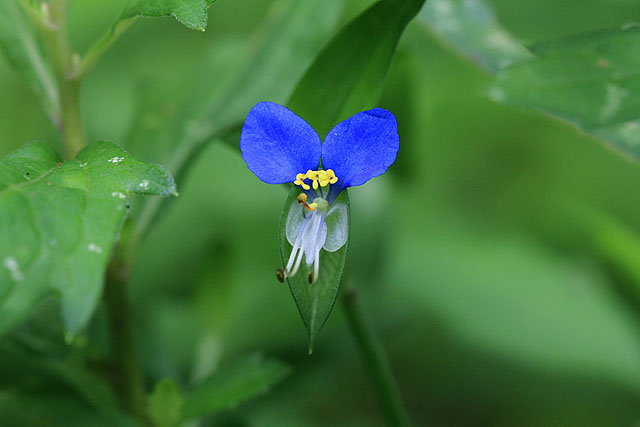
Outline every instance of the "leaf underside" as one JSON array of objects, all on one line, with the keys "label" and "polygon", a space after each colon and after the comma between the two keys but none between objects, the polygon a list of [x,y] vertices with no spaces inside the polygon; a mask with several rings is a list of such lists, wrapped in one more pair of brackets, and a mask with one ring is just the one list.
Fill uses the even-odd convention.
[{"label": "leaf underside", "polygon": [[[331,313],[338,296],[344,273],[348,253],[349,237],[347,237],[347,242],[342,248],[335,252],[328,252],[323,249],[320,253],[320,268],[318,281],[311,285],[308,280],[309,273],[303,261],[296,275],[287,279],[288,285],[309,336],[309,352],[312,351],[315,338]],[[302,191],[298,187],[293,186],[285,202],[280,219],[279,234],[280,251],[283,265],[285,266],[293,249],[286,237],[286,224],[291,205]],[[350,210],[347,190],[344,190],[337,199],[346,203],[347,209],[347,217],[350,223]]]},{"label": "leaf underside", "polygon": [[27,315],[42,299],[53,294],[61,297],[63,319],[69,332],[76,333],[85,325],[95,308],[102,290],[103,276],[109,256],[127,212],[128,200],[131,193],[166,196],[175,193],[176,187],[172,177],[162,167],[144,163],[114,144],[105,142],[97,142],[83,149],[74,160],[61,163],[59,157],[48,145],[41,143],[28,144],[0,160],[0,280],[0,333],[4,332]]}]

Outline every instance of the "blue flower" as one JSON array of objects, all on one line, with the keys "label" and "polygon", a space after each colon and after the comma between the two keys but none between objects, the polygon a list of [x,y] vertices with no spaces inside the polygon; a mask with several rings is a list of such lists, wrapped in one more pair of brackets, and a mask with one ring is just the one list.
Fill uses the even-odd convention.
[{"label": "blue flower", "polygon": [[295,275],[304,255],[308,269],[314,267],[310,277],[311,284],[318,279],[320,249],[335,252],[346,243],[348,232],[347,212],[344,203],[336,200],[341,191],[350,187],[362,185],[370,179],[383,174],[395,160],[399,146],[396,119],[389,111],[379,108],[358,113],[336,125],[328,134],[322,143],[316,131],[304,120],[285,107],[271,102],[261,102],[252,108],[243,125],[240,146],[243,158],[250,170],[262,181],[271,184],[293,183],[301,187],[301,193],[291,207],[287,218],[286,229],[287,238],[293,249],[284,271],[280,273],[279,279]]}]

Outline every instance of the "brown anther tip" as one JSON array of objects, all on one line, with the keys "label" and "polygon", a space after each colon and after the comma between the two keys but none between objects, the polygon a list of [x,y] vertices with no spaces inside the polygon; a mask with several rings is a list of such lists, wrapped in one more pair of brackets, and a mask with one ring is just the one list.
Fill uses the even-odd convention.
[{"label": "brown anther tip", "polygon": [[314,277],[313,272],[309,272],[309,274],[308,278],[309,284],[313,284],[314,280],[313,281]]},{"label": "brown anther tip", "polygon": [[285,279],[285,275],[283,270],[279,268],[276,271],[276,276],[278,280],[280,283],[284,283]]}]

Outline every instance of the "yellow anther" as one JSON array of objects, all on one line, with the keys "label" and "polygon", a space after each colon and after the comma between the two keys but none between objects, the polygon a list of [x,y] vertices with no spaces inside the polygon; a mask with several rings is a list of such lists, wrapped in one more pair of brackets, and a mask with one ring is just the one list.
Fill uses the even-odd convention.
[{"label": "yellow anther", "polygon": [[305,174],[303,174],[300,173],[296,175],[296,179],[294,182],[295,185],[299,185],[300,186],[305,190],[309,190],[310,188],[310,186],[303,181],[308,178],[307,177]]},{"label": "yellow anther", "polygon": [[[326,187],[327,185],[336,183],[338,180],[333,170],[329,169],[330,170],[321,170],[315,171],[309,170],[304,174],[297,174],[294,184],[301,186],[305,190],[309,190],[312,186],[315,191],[320,187]],[[306,179],[310,179],[312,182],[310,186],[304,182]]]},{"label": "yellow anther", "polygon": [[335,175],[334,171],[331,169],[328,169],[326,172],[328,180],[329,178],[329,183],[332,184],[336,183],[338,180],[338,179]]},{"label": "yellow anther", "polygon": [[314,211],[317,208],[318,204],[314,202],[315,203],[308,204],[307,202],[308,198],[306,194],[302,193],[297,196],[297,201],[298,203],[303,205],[303,207],[310,211]]}]

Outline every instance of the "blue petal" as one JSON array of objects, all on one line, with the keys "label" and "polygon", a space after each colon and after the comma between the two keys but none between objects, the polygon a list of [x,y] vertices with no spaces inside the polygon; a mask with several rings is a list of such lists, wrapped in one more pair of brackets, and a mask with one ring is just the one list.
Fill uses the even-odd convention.
[{"label": "blue petal", "polygon": [[331,192],[335,195],[344,188],[362,185],[370,179],[385,173],[389,166],[395,161],[399,145],[396,120],[392,113],[384,109],[378,108],[356,114],[335,126],[329,133],[322,144],[322,165],[325,170],[332,169],[338,178],[338,182],[332,186]]},{"label": "blue petal", "polygon": [[295,181],[297,173],[306,173],[308,169],[316,170],[319,164],[321,153],[321,145],[319,136],[308,123],[288,109],[275,103],[269,102],[260,102],[252,108],[245,120],[241,135],[240,146],[243,158],[249,169],[261,180],[270,184],[279,184]]}]

